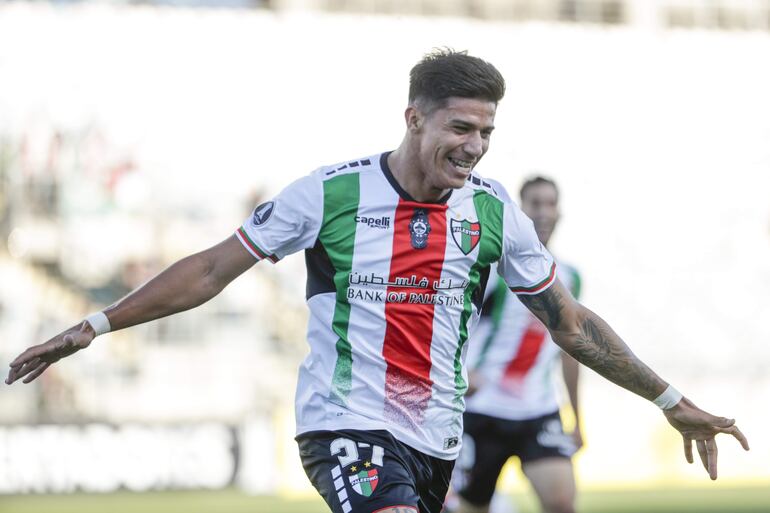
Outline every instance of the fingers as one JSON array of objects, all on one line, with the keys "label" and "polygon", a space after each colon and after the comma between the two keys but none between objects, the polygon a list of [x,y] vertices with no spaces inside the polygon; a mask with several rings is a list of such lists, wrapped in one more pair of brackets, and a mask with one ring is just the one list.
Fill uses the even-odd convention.
[{"label": "fingers", "polygon": [[703,465],[704,469],[709,470],[708,463],[708,457],[706,445],[705,440],[696,440],[696,445],[701,461]]},{"label": "fingers", "polygon": [[687,462],[691,464],[694,462],[692,450],[692,440],[687,438],[683,437],[684,449],[685,457]]},{"label": "fingers", "polygon": [[717,480],[717,458],[718,452],[716,442],[714,438],[711,438],[705,441],[708,462],[707,464],[709,475],[712,480]]},{"label": "fingers", "polygon": [[12,361],[9,365],[13,368],[17,368],[22,366],[33,359],[38,357],[41,353],[45,351],[42,344],[40,344],[29,348],[23,352]]},{"label": "fingers", "polygon": [[722,417],[715,417],[715,420],[711,422],[717,427],[720,428],[727,428],[735,424],[735,419],[731,419]]},{"label": "fingers", "polygon": [[43,373],[51,364],[48,362],[41,362],[41,364],[30,374],[22,382],[26,384],[29,383],[35,379]]},{"label": "fingers", "polygon": [[36,371],[44,362],[39,358],[35,358],[30,361],[11,368],[6,383],[11,384],[17,380],[26,376],[32,372]]},{"label": "fingers", "polygon": [[733,435],[739,442],[744,449],[748,451],[750,448],[747,439],[735,424],[728,428],[719,428],[718,432]]}]

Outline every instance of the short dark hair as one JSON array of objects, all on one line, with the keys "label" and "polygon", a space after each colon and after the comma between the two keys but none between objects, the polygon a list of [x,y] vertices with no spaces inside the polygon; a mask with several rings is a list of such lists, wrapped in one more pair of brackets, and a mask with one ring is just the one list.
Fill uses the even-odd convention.
[{"label": "short dark hair", "polygon": [[535,175],[526,180],[522,185],[519,192],[519,196],[522,202],[524,201],[524,196],[528,188],[535,185],[542,184],[546,184],[552,186],[556,192],[557,201],[559,197],[559,189],[556,183],[553,179],[540,175]]},{"label": "short dark hair", "polygon": [[424,103],[427,110],[444,105],[446,100],[451,97],[476,98],[487,100],[496,104],[503,98],[505,91],[505,80],[497,69],[491,64],[479,58],[467,55],[467,51],[455,51],[449,48],[439,48],[426,55],[410,71],[409,103]]}]

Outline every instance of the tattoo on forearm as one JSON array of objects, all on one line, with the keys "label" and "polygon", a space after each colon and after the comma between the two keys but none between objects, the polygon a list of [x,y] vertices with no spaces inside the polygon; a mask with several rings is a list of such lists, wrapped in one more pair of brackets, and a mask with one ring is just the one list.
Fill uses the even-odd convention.
[{"label": "tattoo on forearm", "polygon": [[534,295],[519,295],[518,297],[527,308],[531,311],[550,329],[557,329],[562,320],[562,311],[565,305],[564,299],[561,293],[554,287],[550,287],[541,293]]},{"label": "tattoo on forearm", "polygon": [[616,335],[606,323],[590,312],[582,321],[580,325],[580,332],[574,340],[571,353],[573,357],[582,363],[590,367],[601,375],[617,384],[650,400],[654,399],[658,395],[661,382],[657,375],[635,356],[622,340]]}]

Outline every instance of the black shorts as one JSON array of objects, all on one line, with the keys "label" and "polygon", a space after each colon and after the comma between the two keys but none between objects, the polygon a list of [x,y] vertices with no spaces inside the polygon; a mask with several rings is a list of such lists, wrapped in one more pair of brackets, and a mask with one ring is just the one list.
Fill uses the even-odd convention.
[{"label": "black shorts", "polygon": [[387,431],[342,430],[338,431],[316,431],[302,434],[297,437],[302,464],[310,480],[334,513],[373,513],[388,507],[401,506],[405,512],[412,511],[416,513],[440,513],[449,484],[454,462],[429,456],[398,441]]},{"label": "black shorts", "polygon": [[512,456],[518,456],[523,463],[545,458],[570,458],[576,450],[571,437],[563,432],[559,411],[532,419],[517,421],[507,420],[480,414],[465,412],[464,417],[465,431],[462,450],[453,479],[453,484],[463,498],[473,505],[485,505],[491,501],[499,475],[506,461]]}]

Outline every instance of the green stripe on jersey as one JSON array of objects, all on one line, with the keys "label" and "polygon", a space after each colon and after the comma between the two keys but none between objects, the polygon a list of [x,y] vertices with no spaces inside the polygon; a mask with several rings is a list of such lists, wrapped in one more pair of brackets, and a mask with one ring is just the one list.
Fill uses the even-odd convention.
[{"label": "green stripe on jersey", "polygon": [[344,405],[351,390],[352,376],[352,351],[348,336],[350,308],[346,295],[352,263],[355,240],[356,224],[355,219],[358,209],[360,195],[359,172],[337,176],[324,182],[324,216],[319,238],[334,268],[334,282],[336,290],[336,303],[333,318],[332,329],[339,338],[336,344],[337,358],[331,384],[331,401]]},{"label": "green stripe on jersey", "polygon": [[577,270],[571,267],[568,267],[568,271],[570,272],[572,280],[571,291],[572,294],[575,299],[579,299],[581,292],[582,285],[580,275]]},{"label": "green stripe on jersey", "polygon": [[481,270],[502,257],[503,239],[503,202],[482,190],[476,190],[473,199],[477,217],[481,225],[482,236],[478,244],[479,248],[476,262],[471,267],[469,274],[469,285],[465,288],[464,307],[460,321],[458,346],[454,357],[455,383],[455,412],[462,413],[461,403],[463,395],[467,389],[467,384],[462,375],[462,363],[461,356],[463,348],[468,338],[468,322],[472,313],[472,295],[480,284]]}]

